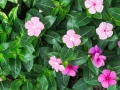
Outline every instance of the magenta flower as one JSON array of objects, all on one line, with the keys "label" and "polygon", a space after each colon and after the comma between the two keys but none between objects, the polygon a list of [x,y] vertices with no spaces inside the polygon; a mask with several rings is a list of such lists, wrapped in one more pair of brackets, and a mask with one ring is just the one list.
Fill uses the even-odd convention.
[{"label": "magenta flower", "polygon": [[106,61],[106,57],[102,55],[101,55],[98,53],[97,52],[94,56],[93,58],[92,56],[92,61],[94,65],[98,68],[105,65],[104,62],[105,59]]},{"label": "magenta flower", "polygon": [[118,41],[118,46],[120,49],[120,41]]},{"label": "magenta flower", "polygon": [[59,70],[61,71],[65,70],[64,66],[60,64],[62,64],[62,63],[61,59],[57,58],[54,56],[52,56],[49,61],[49,63],[52,67],[53,68],[56,70],[57,73]]},{"label": "magenta flower", "polygon": [[95,46],[90,48],[88,52],[90,54],[93,56],[97,53],[101,54],[102,52],[102,51],[97,45]]},{"label": "magenta flower", "polygon": [[40,22],[38,17],[32,17],[31,20],[26,22],[25,24],[25,28],[28,29],[28,35],[31,36],[39,36],[39,35],[44,28],[44,26],[42,22]]},{"label": "magenta flower", "polygon": [[95,14],[97,12],[101,13],[103,9],[104,5],[103,7],[103,0],[86,0],[85,3],[85,7],[88,8],[89,13],[91,14]]},{"label": "magenta flower", "polygon": [[112,36],[113,33],[112,28],[113,30],[113,25],[109,23],[103,22],[102,22],[96,30],[96,32],[99,36],[100,39],[104,40]]},{"label": "magenta flower", "polygon": [[77,34],[76,35],[74,30],[68,30],[66,35],[64,35],[62,39],[65,44],[66,42],[67,47],[70,48],[74,48],[72,47],[76,46],[80,45],[81,41],[80,38],[81,36]]},{"label": "magenta flower", "polygon": [[98,80],[102,85],[104,88],[108,88],[108,86],[112,86],[116,84],[117,82],[116,81],[117,75],[116,77],[116,72],[114,71],[112,71],[105,69],[101,72],[103,73],[98,76]]},{"label": "magenta flower", "polygon": [[70,76],[75,76],[76,74],[77,69],[78,71],[78,66],[74,66],[69,64],[68,65],[65,69],[65,70],[62,71],[62,74],[66,75],[66,74]]}]

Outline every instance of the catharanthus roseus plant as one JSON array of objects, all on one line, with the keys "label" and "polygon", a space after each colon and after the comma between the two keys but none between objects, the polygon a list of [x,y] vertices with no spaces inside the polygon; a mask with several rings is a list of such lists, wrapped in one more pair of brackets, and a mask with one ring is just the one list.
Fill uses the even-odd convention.
[{"label": "catharanthus roseus plant", "polygon": [[96,87],[101,90],[120,90],[120,7],[119,9],[120,1],[118,0],[2,0],[0,3],[0,65],[0,90],[95,90]]}]

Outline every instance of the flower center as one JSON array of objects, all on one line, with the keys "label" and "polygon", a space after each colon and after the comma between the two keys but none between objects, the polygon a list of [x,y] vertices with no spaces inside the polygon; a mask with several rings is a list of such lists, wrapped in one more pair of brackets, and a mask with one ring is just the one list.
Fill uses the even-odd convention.
[{"label": "flower center", "polygon": [[107,77],[106,80],[109,80],[109,77]]},{"label": "flower center", "polygon": [[56,61],[55,64],[56,66],[59,65]]},{"label": "flower center", "polygon": [[93,3],[93,6],[96,6],[96,3]]},{"label": "flower center", "polygon": [[34,24],[33,29],[36,29],[36,25],[35,26]]},{"label": "flower center", "polygon": [[103,31],[106,32],[106,30]]},{"label": "flower center", "polygon": [[71,36],[70,41],[74,41],[74,38],[72,37]]}]

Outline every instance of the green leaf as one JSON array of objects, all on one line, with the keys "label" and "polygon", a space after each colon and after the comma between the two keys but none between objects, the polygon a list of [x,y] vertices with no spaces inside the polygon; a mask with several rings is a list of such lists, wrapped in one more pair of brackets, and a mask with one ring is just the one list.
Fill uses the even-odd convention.
[{"label": "green leaf", "polygon": [[89,90],[90,87],[85,83],[83,78],[81,78],[73,85],[73,89],[77,90],[81,90],[79,89],[84,90]]},{"label": "green leaf", "polygon": [[31,0],[23,0],[23,1],[26,5],[29,9],[31,5]]},{"label": "green leaf", "polygon": [[13,81],[10,86],[10,90],[19,90],[19,88],[22,84],[23,81],[21,79],[17,79]]},{"label": "green leaf", "polygon": [[22,90],[33,90],[33,84],[29,81],[27,80],[24,84],[23,82]]},{"label": "green leaf", "polygon": [[7,0],[13,3],[16,3],[17,5],[18,1],[19,0]]},{"label": "green leaf", "polygon": [[107,90],[116,90],[116,85],[112,86],[109,86]]},{"label": "green leaf", "polygon": [[44,13],[49,15],[54,7],[53,2],[52,4],[52,0],[40,0],[39,3],[36,3],[37,8],[40,10],[44,11]]},{"label": "green leaf", "polygon": [[34,36],[29,36],[25,33],[21,38],[20,44],[22,45],[20,46],[24,46],[23,47],[31,43],[35,38]]},{"label": "green leaf", "polygon": [[106,8],[104,9],[107,9],[110,5],[112,0],[106,0],[104,1],[104,5]]},{"label": "green leaf", "polygon": [[81,37],[81,44],[79,45],[81,45],[85,44],[88,40],[89,39],[85,37]]},{"label": "green leaf", "polygon": [[48,43],[53,44],[56,42],[61,42],[61,38],[59,34],[53,31],[48,31],[46,35],[44,36],[46,36],[45,39]]},{"label": "green leaf", "polygon": [[77,20],[75,19],[77,18],[70,17],[67,23],[67,30],[72,29],[76,31],[78,34],[79,32],[79,25]]},{"label": "green leaf", "polygon": [[102,19],[102,14],[100,13],[96,13],[92,15],[94,16],[93,17],[97,19]]},{"label": "green leaf", "polygon": [[71,0],[61,0],[59,1],[62,7],[63,5],[64,7],[68,5],[69,4]]},{"label": "green leaf", "polygon": [[12,50],[17,50],[20,46],[20,41],[18,40],[14,40],[16,41],[13,41],[10,43],[9,50],[14,51]]},{"label": "green leaf", "polygon": [[91,39],[87,39],[89,40],[84,44],[84,48],[87,53],[88,51],[92,46],[92,42]]},{"label": "green leaf", "polygon": [[87,26],[80,28],[80,33],[81,37],[86,37],[90,38],[94,35],[95,31],[95,27],[93,26]]},{"label": "green leaf", "polygon": [[120,48],[117,48],[117,55],[120,55]]},{"label": "green leaf", "polygon": [[21,70],[21,61],[17,58],[18,59],[14,59],[10,61],[11,71],[12,76],[15,78],[17,78]]},{"label": "green leaf", "polygon": [[115,41],[110,41],[108,44],[108,49],[110,50],[114,49],[117,45],[118,40],[113,40]]},{"label": "green leaf", "polygon": [[106,40],[109,41],[114,41],[118,39],[118,37],[116,33],[114,33],[111,37]]},{"label": "green leaf", "polygon": [[71,61],[69,62],[72,64],[77,65],[81,65],[85,63],[86,63],[87,59],[88,61],[88,56],[87,55],[83,53],[79,53],[78,57]]},{"label": "green leaf", "polygon": [[0,82],[0,90],[9,90],[10,84],[11,82],[8,80]]},{"label": "green leaf", "polygon": [[28,61],[24,62],[23,63],[23,64],[26,70],[29,72],[31,71],[33,67],[33,62],[34,64],[33,60]]},{"label": "green leaf", "polygon": [[0,11],[0,20],[2,21],[6,21],[7,23],[8,19],[7,15],[3,12]]},{"label": "green leaf", "polygon": [[19,55],[20,60],[27,62],[32,60],[36,57],[31,53],[30,53],[25,50],[23,50]]},{"label": "green leaf", "polygon": [[35,53],[35,50],[32,44],[28,44],[30,45],[26,45],[25,48],[26,51],[32,54],[34,51]]},{"label": "green leaf", "polygon": [[3,62],[4,60],[3,54],[1,52],[0,54],[0,62]]},{"label": "green leaf", "polygon": [[17,16],[18,6],[14,8],[13,8],[10,12],[8,16],[8,20],[12,21],[11,22],[17,18]]},{"label": "green leaf", "polygon": [[9,46],[9,43],[2,43],[4,44],[0,44],[0,51],[6,50]]},{"label": "green leaf", "polygon": [[99,69],[94,66],[91,59],[89,60],[88,61],[88,65],[91,71],[97,76],[99,73]]},{"label": "green leaf", "polygon": [[47,29],[51,27],[55,21],[56,20],[56,16],[54,16],[48,15],[50,16],[45,16],[42,20],[43,24],[44,22],[45,29]]},{"label": "green leaf", "polygon": [[37,79],[38,83],[36,87],[37,90],[48,90],[48,82],[45,76],[41,76],[43,77],[38,77]]},{"label": "green leaf", "polygon": [[56,42],[54,42],[53,47],[53,51],[56,52],[61,52],[61,46]]},{"label": "green leaf", "polygon": [[63,90],[67,87],[69,80],[69,76],[66,76],[59,72],[60,73],[56,73],[57,85],[59,89],[59,90]]},{"label": "green leaf", "polygon": [[4,9],[6,5],[7,1],[8,0],[1,0],[0,2],[0,6]]},{"label": "green leaf", "polygon": [[49,88],[48,86],[49,90],[57,90],[57,88],[56,81],[54,77],[50,76],[48,80],[49,84]]},{"label": "green leaf", "polygon": [[79,22],[78,21],[79,26],[84,26],[91,22],[91,18],[90,18],[85,14],[87,13],[80,13],[77,17],[77,18]]},{"label": "green leaf", "polygon": [[100,84],[98,81],[98,77],[96,78],[92,78],[87,80],[86,83],[93,86],[97,85],[101,85]]},{"label": "green leaf", "polygon": [[98,45],[102,50],[107,46],[108,42],[107,40],[102,40],[98,39]]},{"label": "green leaf", "polygon": [[73,50],[69,48],[68,48],[65,46],[64,46],[61,51],[61,56],[60,56],[62,60],[66,60],[73,54]]}]

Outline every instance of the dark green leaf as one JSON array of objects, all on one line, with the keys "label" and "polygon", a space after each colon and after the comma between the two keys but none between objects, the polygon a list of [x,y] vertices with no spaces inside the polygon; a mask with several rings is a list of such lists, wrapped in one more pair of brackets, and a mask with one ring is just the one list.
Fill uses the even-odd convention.
[{"label": "dark green leaf", "polygon": [[7,1],[8,0],[1,0],[0,2],[0,6],[4,9],[6,5]]},{"label": "dark green leaf", "polygon": [[23,62],[23,64],[24,66],[27,71],[30,72],[33,67],[33,62],[34,64],[33,60],[29,60],[31,61]]},{"label": "dark green leaf", "polygon": [[23,83],[22,90],[33,90],[33,86],[31,82],[29,81],[25,81],[27,82]]},{"label": "dark green leaf", "polygon": [[27,6],[28,7],[30,8],[31,4],[31,0],[23,0],[23,1]]},{"label": "dark green leaf", "polygon": [[61,7],[62,6],[67,6],[70,2],[72,0],[60,0]]},{"label": "dark green leaf", "polygon": [[102,49],[103,49],[107,46],[108,42],[107,40],[102,40],[98,39],[98,46]]}]

